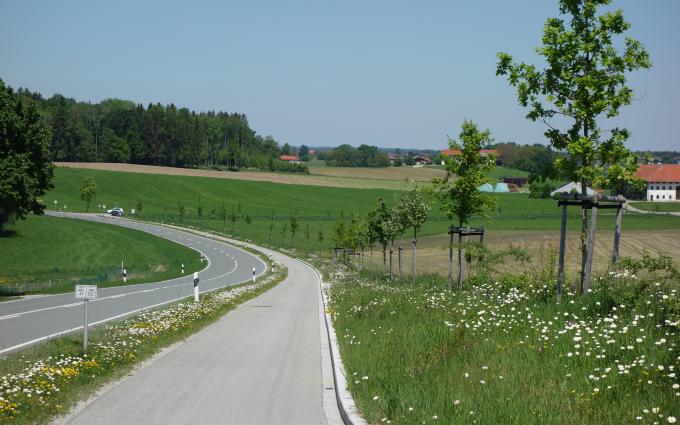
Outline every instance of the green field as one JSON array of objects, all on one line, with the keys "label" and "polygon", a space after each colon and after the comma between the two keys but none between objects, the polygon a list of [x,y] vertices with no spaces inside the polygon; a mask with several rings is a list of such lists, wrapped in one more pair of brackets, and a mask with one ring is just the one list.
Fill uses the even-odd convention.
[{"label": "green field", "polygon": [[13,226],[9,225],[0,240],[0,296],[25,293],[62,292],[71,291],[75,283],[90,283],[102,286],[122,285],[120,266],[123,260],[128,274],[128,284],[164,280],[181,276],[181,264],[185,263],[185,275],[204,268],[197,252],[181,245],[138,231],[115,226],[66,218],[29,216],[26,221],[19,221]]},{"label": "green field", "polygon": [[630,205],[641,210],[659,212],[680,212],[680,202],[657,202],[639,201],[631,202]]},{"label": "green field", "polygon": [[[291,241],[289,218],[297,210],[299,226],[296,236],[296,247],[305,250],[325,249],[332,245],[331,230],[341,210],[363,214],[375,206],[379,197],[391,201],[400,192],[383,189],[358,189],[282,184],[201,177],[195,177],[58,168],[55,171],[55,189],[47,194],[43,199],[50,209],[54,208],[53,200],[58,200],[58,206],[67,205],[67,211],[84,211],[86,205],[79,198],[79,186],[83,176],[92,176],[98,187],[98,195],[94,202],[94,209],[103,204],[109,208],[115,205],[129,211],[141,202],[142,208],[139,218],[194,226],[226,233],[265,244],[270,243],[271,214],[275,214],[271,235],[271,246],[289,248]],[[527,194],[498,194],[499,208],[491,212],[491,220],[473,219],[471,225],[483,225],[489,229],[526,230],[553,230],[559,228],[560,214],[554,199],[530,199]],[[625,214],[623,229],[657,229],[680,228],[679,217]],[[422,230],[421,235],[432,235],[445,233],[450,223],[434,205],[429,220]],[[221,220],[219,211],[223,203],[227,212],[241,208],[241,215],[250,217],[252,224],[247,224],[242,217],[237,222],[232,233],[232,222]],[[598,227],[611,230],[614,224],[613,215],[610,211],[601,211]],[[569,229],[579,229],[579,209],[574,208],[569,214]],[[324,240],[320,245],[316,239],[320,229],[324,235]],[[184,216],[180,216],[179,205],[186,209]],[[197,212],[199,203],[203,211],[199,219]],[[309,226],[309,240],[305,235]]]}]

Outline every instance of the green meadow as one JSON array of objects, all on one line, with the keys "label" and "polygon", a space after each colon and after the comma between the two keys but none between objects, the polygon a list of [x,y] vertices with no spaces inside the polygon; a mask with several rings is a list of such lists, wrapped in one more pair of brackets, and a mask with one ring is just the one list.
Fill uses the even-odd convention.
[{"label": "green meadow", "polygon": [[123,260],[128,274],[128,284],[159,281],[181,276],[181,264],[185,263],[185,275],[203,268],[198,254],[189,248],[143,232],[109,225],[67,218],[29,216],[26,221],[17,221],[15,225],[9,225],[0,240],[0,296],[39,292],[65,292],[73,290],[73,286],[78,283],[105,286],[122,285],[120,267]]},{"label": "green meadow", "polygon": [[[224,233],[275,247],[291,248],[290,216],[297,214],[299,226],[295,238],[295,248],[311,251],[332,247],[331,232],[340,212],[364,214],[375,206],[379,197],[391,201],[398,195],[399,191],[379,189],[354,189],[195,177],[57,168],[54,181],[55,188],[42,199],[49,209],[54,209],[54,199],[59,207],[74,212],[85,212],[85,203],[79,199],[79,186],[84,176],[92,176],[97,184],[97,196],[89,211],[103,211],[97,205],[120,206],[128,213],[135,207],[138,219],[187,225]],[[522,193],[498,194],[498,207],[490,212],[490,219],[475,218],[470,225],[484,225],[487,229],[522,230],[554,230],[559,228],[560,214],[556,201],[549,199],[533,199]],[[623,222],[624,229],[659,229],[680,228],[679,217],[626,214]],[[440,212],[438,206],[433,204],[429,220],[421,231],[421,235],[445,234],[451,221]],[[614,212],[602,210],[599,215],[598,228],[606,230],[614,227]],[[569,214],[569,229],[578,229],[580,225],[578,208],[573,208]],[[233,226],[229,218],[223,219],[221,212],[223,205],[228,217],[232,211],[241,213]],[[319,232],[323,233],[323,242],[318,241]],[[180,207],[184,207],[184,214],[180,213]],[[199,205],[202,211],[199,218]]]}]

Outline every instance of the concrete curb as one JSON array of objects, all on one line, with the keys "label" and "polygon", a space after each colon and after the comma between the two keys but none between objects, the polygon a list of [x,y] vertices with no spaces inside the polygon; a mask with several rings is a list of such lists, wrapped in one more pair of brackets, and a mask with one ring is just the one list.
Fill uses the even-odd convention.
[{"label": "concrete curb", "polygon": [[[297,260],[311,267],[317,274],[319,279],[320,300],[324,315],[320,315],[320,320],[326,331],[329,346],[333,377],[335,381],[335,396],[340,415],[345,425],[369,425],[366,421],[359,413],[355,403],[347,387],[346,375],[343,363],[339,355],[339,351],[336,334],[332,322],[332,320],[327,310],[328,300],[323,289],[323,279],[320,272],[310,264],[302,260]],[[322,346],[324,345],[322,340]]]}]

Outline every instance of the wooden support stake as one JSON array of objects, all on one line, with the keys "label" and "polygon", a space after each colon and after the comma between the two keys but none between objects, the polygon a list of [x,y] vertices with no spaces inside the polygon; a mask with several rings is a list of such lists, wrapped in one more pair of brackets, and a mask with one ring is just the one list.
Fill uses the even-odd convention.
[{"label": "wooden support stake", "polygon": [[597,214],[598,206],[595,201],[592,206],[591,213],[591,220],[587,243],[586,263],[584,273],[584,282],[583,293],[589,293],[591,275],[592,265],[594,253],[594,246],[596,227]]},{"label": "wooden support stake", "polygon": [[616,219],[615,224],[615,229],[613,249],[612,262],[612,266],[615,267],[619,257],[619,245],[621,232],[622,212],[622,205],[620,204],[617,209]]},{"label": "wooden support stake", "polygon": [[568,205],[566,203],[562,205],[562,212],[560,234],[559,260],[558,265],[557,285],[556,292],[557,301],[560,302],[561,298],[562,288],[564,281],[564,270],[565,248],[566,238],[567,216],[567,209]]},{"label": "wooden support stake", "polygon": [[451,290],[452,286],[452,273],[453,251],[453,226],[451,226],[450,229],[449,234],[450,238],[449,243],[449,255],[448,276],[448,289]]}]

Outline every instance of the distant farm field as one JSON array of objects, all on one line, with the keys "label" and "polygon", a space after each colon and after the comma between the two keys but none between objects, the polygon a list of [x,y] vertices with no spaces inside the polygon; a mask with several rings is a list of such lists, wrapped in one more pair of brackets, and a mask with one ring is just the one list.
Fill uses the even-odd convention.
[{"label": "distant farm field", "polygon": [[62,292],[72,290],[75,283],[91,283],[105,286],[122,284],[121,265],[122,260],[128,273],[128,283],[153,282],[181,276],[181,264],[185,265],[185,275],[202,268],[198,252],[186,247],[143,232],[110,225],[67,218],[31,215],[26,219],[8,227],[0,239],[0,296],[17,293]]},{"label": "distant farm field", "polygon": [[310,175],[254,171],[239,171],[241,172],[195,169],[116,163],[68,163],[56,162],[56,166],[64,168],[125,172],[161,175],[204,177],[220,179],[244,181],[267,182],[289,185],[309,185],[327,187],[370,189],[385,189],[398,190],[411,188],[413,184],[407,182],[406,187],[403,181],[393,178],[380,179],[355,176]]},{"label": "distant farm field", "polygon": [[[493,250],[502,250],[512,246],[524,249],[531,256],[531,260],[523,264],[508,258],[503,263],[499,263],[494,266],[498,272],[509,272],[516,273],[522,271],[533,272],[552,263],[551,253],[556,254],[559,247],[559,232],[555,230],[489,230],[485,237],[485,245]],[[680,262],[680,229],[664,230],[623,230],[620,246],[620,256],[640,258],[645,251],[654,254],[666,254]],[[417,246],[417,264],[419,273],[434,273],[447,276],[448,270],[448,260],[449,240],[447,235],[431,235],[419,239]],[[596,233],[594,265],[595,270],[601,272],[606,270],[611,263],[613,244],[613,231],[602,229]],[[581,260],[579,231],[573,230],[568,232],[565,261],[568,270],[575,279]],[[402,254],[403,272],[410,274],[412,257],[411,252],[411,240],[405,237]],[[382,264],[382,252],[375,249],[364,257],[373,268],[380,268]],[[395,262],[398,258],[398,244],[395,244]],[[454,254],[454,270],[458,270],[457,259]],[[471,241],[478,241],[478,238],[469,237]]]},{"label": "distant farm field", "polygon": [[[66,205],[68,211],[84,211],[86,205],[80,200],[78,188],[84,176],[92,176],[99,188],[92,209],[100,211],[96,205],[119,206],[128,212],[141,206],[140,219],[189,225],[227,234],[280,248],[290,248],[293,242],[290,224],[290,215],[297,214],[298,228],[295,237],[295,248],[308,251],[326,251],[333,245],[332,228],[342,210],[348,214],[355,212],[363,216],[382,198],[391,203],[400,191],[381,189],[361,189],[285,184],[227,179],[158,174],[129,173],[79,169],[57,168],[55,172],[55,188],[42,199],[50,209],[54,209],[54,199],[60,208]],[[499,206],[490,213],[491,219],[473,218],[470,225],[477,226],[482,225],[491,230],[529,230],[555,231],[559,229],[560,212],[554,199],[530,199],[526,193],[497,194]],[[680,229],[680,217],[626,213],[623,220],[624,232],[635,229],[666,231],[670,229]],[[420,232],[422,236],[445,234],[452,221],[443,216],[437,205],[433,204],[429,220]],[[613,229],[614,217],[612,211],[601,211],[598,221],[598,229]],[[570,230],[577,230],[580,224],[578,207],[570,210],[568,225]],[[240,213],[234,225],[228,218],[232,210],[238,214],[240,208]],[[223,205],[227,218],[220,213]],[[319,231],[323,240],[319,242]]]}]

